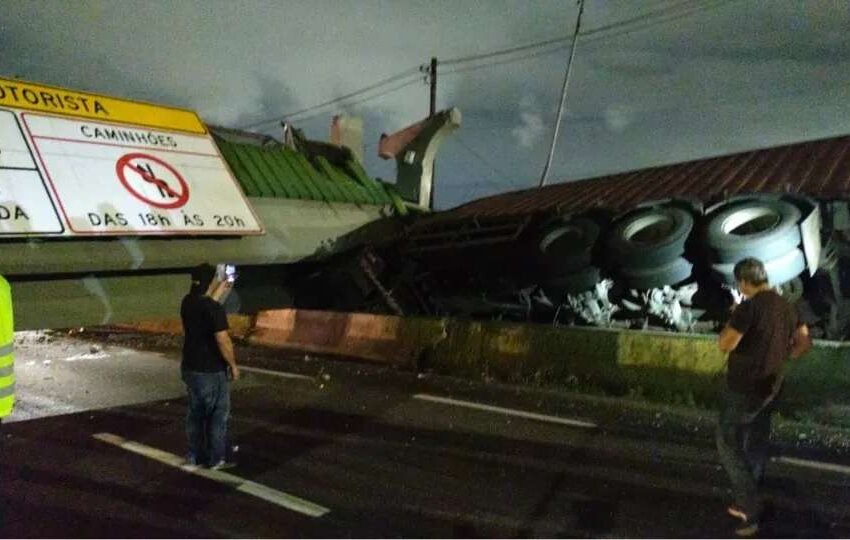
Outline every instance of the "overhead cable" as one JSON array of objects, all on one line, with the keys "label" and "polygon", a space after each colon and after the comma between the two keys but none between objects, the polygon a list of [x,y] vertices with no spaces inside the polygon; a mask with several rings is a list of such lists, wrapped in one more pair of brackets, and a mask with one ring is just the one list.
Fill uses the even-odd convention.
[{"label": "overhead cable", "polygon": [[467,66],[461,66],[456,68],[443,71],[438,71],[438,74],[446,76],[459,74],[471,71],[475,71],[486,68],[509,63],[545,56],[566,50],[569,45],[565,43],[556,47],[542,51],[538,51],[520,56]]},{"label": "overhead cable", "polygon": [[[399,85],[395,86],[376,94],[364,97],[351,101],[347,101],[336,103],[342,106],[351,107],[382,97],[421,82],[419,78],[405,82]],[[288,120],[296,120],[303,123],[312,119],[326,115],[328,111],[324,111],[294,119],[290,117],[292,115],[282,118]]]},{"label": "overhead cable", "polygon": [[[684,0],[677,3],[633,17],[591,29],[582,33],[583,42],[590,42],[641,30],[653,25],[677,20],[705,10],[715,8],[738,0],[720,0],[700,2],[691,0]],[[551,54],[566,49],[570,36],[564,36],[504,49],[442,60],[440,66],[452,66],[452,69],[441,71],[440,74],[451,75],[509,63]],[[327,108],[333,105],[359,103],[380,97],[383,93],[360,100],[351,102],[352,99],[398,81],[415,77],[417,78],[391,90],[395,91],[418,82],[422,71],[422,66],[417,66],[388,77],[339,97],[298,110],[271,118],[259,120],[245,125],[238,129],[249,130],[284,120],[303,120],[312,118],[317,115],[301,117],[303,114]],[[509,58],[484,63],[480,61],[508,56]],[[535,51],[528,54],[517,56],[510,56],[527,51]],[[613,32],[622,28],[622,32]]]},{"label": "overhead cable", "polygon": [[458,142],[470,152],[477,160],[485,165],[503,179],[512,185],[513,180],[510,178],[490,161],[483,157],[480,153],[467,143],[461,135],[457,134],[455,137]]},{"label": "overhead cable", "polygon": [[244,126],[239,129],[249,130],[264,125],[299,116],[303,114],[345,101],[377,89],[397,81],[415,76],[419,79],[419,67],[417,66],[391,76],[342,96],[308,107],[289,113],[287,113],[273,119],[269,119],[261,120]]},{"label": "overhead cable", "polygon": [[[738,0],[720,0],[700,2],[692,0],[684,0],[675,4],[639,15],[587,30],[581,33],[583,42],[591,42],[640,30],[658,24],[674,21],[701,11],[714,8]],[[548,51],[515,57],[502,61],[475,65],[483,67],[508,63],[551,53],[565,49],[572,38],[568,36],[562,36],[520,46],[460,57],[452,58],[440,61],[440,66],[453,66],[461,64],[473,63],[494,58],[513,55],[519,52],[539,49],[554,45],[561,45]],[[480,68],[471,66],[449,70],[442,73],[449,74],[471,70]],[[622,32],[612,32],[618,29],[635,25],[637,23],[645,23],[633,28],[627,28]]]},{"label": "overhead cable", "polygon": [[570,37],[560,37],[547,40],[510,48],[478,54],[444,60],[440,60],[439,65],[446,66],[464,63],[497,57],[533,49],[544,47],[548,45],[563,43],[568,41]]}]

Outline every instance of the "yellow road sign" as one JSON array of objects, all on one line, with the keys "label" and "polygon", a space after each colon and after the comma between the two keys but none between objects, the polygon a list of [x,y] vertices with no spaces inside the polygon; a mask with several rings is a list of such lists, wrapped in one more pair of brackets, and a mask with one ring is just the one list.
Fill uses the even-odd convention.
[{"label": "yellow road sign", "polygon": [[192,133],[205,134],[207,131],[203,123],[194,111],[122,99],[31,83],[19,80],[0,79],[0,105],[23,109],[27,109],[74,117],[94,119]]}]

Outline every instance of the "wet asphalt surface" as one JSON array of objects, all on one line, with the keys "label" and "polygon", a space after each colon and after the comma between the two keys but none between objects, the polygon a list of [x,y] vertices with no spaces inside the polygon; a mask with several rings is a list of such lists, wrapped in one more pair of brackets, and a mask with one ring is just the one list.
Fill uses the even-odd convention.
[{"label": "wet asphalt surface", "polygon": [[[243,364],[305,375],[310,379],[291,379],[250,372],[233,387],[232,441],[237,445],[235,475],[327,507],[331,512],[315,519],[92,438],[103,431],[179,455],[185,451],[183,429],[185,406],[173,339],[122,337],[92,341],[34,336],[18,346],[19,407],[11,421],[0,426],[0,537],[729,537],[736,523],[723,512],[731,499],[713,447],[713,414],[619,400],[399,373],[391,369],[246,348],[238,350]],[[765,537],[850,537],[850,475],[772,463],[765,492],[770,509],[760,532]],[[417,399],[420,393],[595,423],[597,428],[583,428]],[[811,442],[797,446],[798,434],[780,434],[776,441],[781,454],[850,465],[850,457],[840,448]]]}]

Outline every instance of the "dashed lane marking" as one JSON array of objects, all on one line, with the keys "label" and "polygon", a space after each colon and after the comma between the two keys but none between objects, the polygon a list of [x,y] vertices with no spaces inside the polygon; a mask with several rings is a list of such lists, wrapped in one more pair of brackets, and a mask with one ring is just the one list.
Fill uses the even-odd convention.
[{"label": "dashed lane marking", "polygon": [[243,478],[225,471],[200,468],[186,465],[183,458],[174,454],[133,441],[124,438],[110,433],[99,433],[92,436],[101,441],[179,469],[185,472],[206,478],[229,486],[236,490],[256,497],[271,503],[311,517],[321,517],[331,511],[327,508],[298,497]]},{"label": "dashed lane marking", "polygon": [[259,368],[243,366],[239,366],[239,370],[242,371],[257,373],[285,378],[314,381],[316,378],[305,375],[278,371]]},{"label": "dashed lane marking", "polygon": [[595,424],[587,421],[564,418],[536,413],[528,411],[493,406],[479,403],[448,398],[426,394],[414,394],[415,399],[480,410],[524,418],[574,427],[587,428],[594,428],[599,427]]},{"label": "dashed lane marking", "polygon": [[798,466],[850,475],[850,466],[841,465],[816,461],[807,460],[803,459],[786,457],[774,458],[774,461]]}]

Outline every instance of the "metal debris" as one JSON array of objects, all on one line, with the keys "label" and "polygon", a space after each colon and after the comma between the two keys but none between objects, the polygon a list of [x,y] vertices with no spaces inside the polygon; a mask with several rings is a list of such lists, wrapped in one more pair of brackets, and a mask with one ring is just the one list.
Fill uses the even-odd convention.
[{"label": "metal debris", "polygon": [[609,298],[609,293],[615,283],[611,280],[607,279],[599,282],[590,290],[575,295],[571,294],[567,295],[567,300],[569,308],[576,317],[584,322],[599,326],[610,326],[613,316],[620,308],[611,302]]}]

